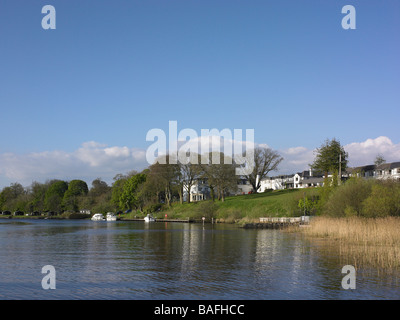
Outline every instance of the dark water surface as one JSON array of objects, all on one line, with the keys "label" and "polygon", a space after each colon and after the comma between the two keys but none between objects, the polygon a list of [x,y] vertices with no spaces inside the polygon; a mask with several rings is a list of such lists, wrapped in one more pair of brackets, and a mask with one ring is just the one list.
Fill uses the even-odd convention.
[{"label": "dark water surface", "polygon": [[[246,230],[230,225],[173,223],[113,222],[98,222],[78,220],[0,220],[0,299],[165,299],[258,299],[400,299],[400,286],[396,276],[379,276],[357,270],[356,290],[344,290],[341,285],[343,275],[338,257],[326,255],[318,246],[302,239],[298,235],[285,233],[278,230]],[[46,265],[53,265],[56,271],[56,289],[42,289],[42,267]]]}]

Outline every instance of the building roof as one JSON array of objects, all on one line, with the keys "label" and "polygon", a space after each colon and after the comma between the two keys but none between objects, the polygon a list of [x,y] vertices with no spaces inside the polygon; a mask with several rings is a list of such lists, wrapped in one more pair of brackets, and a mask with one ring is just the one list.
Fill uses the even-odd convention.
[{"label": "building roof", "polygon": [[314,184],[318,183],[322,183],[324,182],[324,178],[318,177],[310,177],[312,178],[305,179],[299,182],[302,184],[309,184],[313,183]]},{"label": "building roof", "polygon": [[375,165],[364,165],[366,166],[362,166],[350,168],[347,169],[348,172],[351,173],[359,171],[363,172],[375,170]]},{"label": "building roof", "polygon": [[364,172],[376,170],[389,170],[397,168],[400,168],[400,162],[393,162],[391,163],[384,163],[377,166],[375,165],[368,165],[350,168],[347,169],[347,171],[351,173],[353,172],[360,171]]},{"label": "building roof", "polygon": [[397,168],[400,168],[400,162],[394,162],[390,163],[384,163],[375,167],[377,168],[375,169],[380,170],[389,170]]}]

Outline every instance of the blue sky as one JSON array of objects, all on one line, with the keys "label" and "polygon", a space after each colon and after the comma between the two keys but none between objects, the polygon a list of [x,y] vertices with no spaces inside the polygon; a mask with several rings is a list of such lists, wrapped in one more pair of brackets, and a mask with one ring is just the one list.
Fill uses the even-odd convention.
[{"label": "blue sky", "polygon": [[[146,139],[147,132],[153,128],[168,129],[168,120],[178,120],[178,130],[191,127],[198,132],[203,128],[255,129],[255,142],[289,154],[289,150],[312,150],[320,146],[325,139],[336,137],[345,145],[361,144],[369,141],[390,143],[395,151],[386,148],[388,160],[398,155],[400,107],[400,2],[396,0],[377,1],[301,0],[282,1],[254,0],[188,0],[92,1],[58,0],[38,1],[0,0],[0,106],[3,137],[0,142],[0,186],[19,180],[26,182],[57,176],[57,170],[50,171],[32,166],[32,156],[41,155],[38,163],[46,167],[47,155],[54,161],[56,152],[66,158],[89,146],[106,155],[116,151],[120,155],[128,148],[130,157],[151,145]],[[343,5],[352,4],[356,10],[356,30],[344,30],[341,25]],[[42,30],[42,7],[49,4],[56,8],[56,30]],[[113,167],[114,162],[107,159],[107,176],[132,166],[134,170],[136,163]],[[63,177],[72,178],[86,170],[68,167],[69,173],[63,171]],[[287,170],[303,170],[306,162],[293,166],[287,166]],[[370,163],[372,154],[367,155],[358,162]],[[94,174],[101,176],[104,167],[98,166]]]}]

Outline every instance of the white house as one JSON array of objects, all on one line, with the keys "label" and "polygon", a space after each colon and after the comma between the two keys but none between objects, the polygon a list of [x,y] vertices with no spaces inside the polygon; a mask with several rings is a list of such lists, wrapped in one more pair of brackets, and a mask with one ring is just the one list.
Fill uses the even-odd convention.
[{"label": "white house", "polygon": [[322,186],[324,180],[322,176],[313,176],[311,169],[301,172],[299,172],[293,175],[287,175],[271,177],[268,177],[262,180],[261,181],[261,186],[258,192],[263,192],[269,189],[275,190],[290,189],[296,189],[301,188]]},{"label": "white house", "polygon": [[400,181],[400,162],[394,162],[392,163],[384,163],[380,165],[375,167],[375,177],[378,179],[394,179]]},{"label": "white house", "polygon": [[[190,201],[193,202],[211,199],[211,190],[209,186],[206,178],[200,178],[196,179],[190,189],[189,195],[190,197]],[[240,178],[238,181],[237,189],[235,192],[231,192],[226,195],[232,195],[247,194],[252,191],[252,187],[248,180],[244,178]],[[186,202],[188,194],[187,190],[184,190],[184,195],[182,196]]]},{"label": "white house", "polygon": [[[259,193],[269,190],[295,189],[324,186],[324,176],[320,175],[313,175],[312,169],[290,175],[284,175],[272,177],[266,177],[260,181],[260,188],[256,191]],[[395,179],[400,181],[400,162],[395,162],[391,163],[385,163],[377,166],[371,165],[353,168],[348,168],[346,172],[342,172],[342,178],[345,178],[356,175],[366,178],[385,179]],[[190,193],[190,200],[193,202],[210,199],[211,197],[211,192],[206,179],[202,178],[203,179],[197,179],[191,188]],[[252,186],[247,179],[241,177],[238,182],[238,187],[236,192],[228,194],[230,195],[247,194],[252,191]],[[185,202],[186,201],[188,194],[185,190],[184,195]]]},{"label": "white house", "polygon": [[352,168],[349,170],[350,176],[357,176],[367,178],[383,179],[383,180],[387,179],[391,179],[400,180],[400,162],[393,162],[391,163],[385,163],[378,165],[369,165]]},{"label": "white house", "polygon": [[252,192],[253,188],[249,181],[247,179],[243,178],[240,178],[238,182],[238,189],[236,193],[237,194],[247,194],[251,192]]},{"label": "white house", "polygon": [[267,177],[261,180],[260,183],[260,187],[258,191],[259,192],[264,192],[267,190],[280,190],[288,188],[293,188],[294,184],[294,175],[283,175],[281,176],[271,177]]}]

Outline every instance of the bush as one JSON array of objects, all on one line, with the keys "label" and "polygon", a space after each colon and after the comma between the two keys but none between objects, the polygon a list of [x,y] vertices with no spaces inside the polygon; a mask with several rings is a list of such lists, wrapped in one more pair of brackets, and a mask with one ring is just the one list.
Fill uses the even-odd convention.
[{"label": "bush", "polygon": [[323,213],[331,216],[340,217],[349,217],[353,216],[366,217],[375,217],[400,216],[400,183],[393,180],[367,180],[360,178],[352,178],[342,185],[336,188],[330,195],[323,207]]},{"label": "bush", "polygon": [[340,217],[351,216],[364,216],[364,210],[363,201],[369,197],[371,193],[372,184],[374,183],[373,181],[360,178],[354,178],[350,179],[342,185],[336,188],[329,196],[327,200],[323,205],[322,209],[324,214],[332,216]]},{"label": "bush", "polygon": [[373,186],[369,197],[364,200],[362,204],[365,216],[372,217],[399,216],[400,214],[400,183],[392,180],[385,181],[377,181]]},{"label": "bush", "polygon": [[227,210],[223,211],[223,212],[218,214],[217,218],[221,221],[225,222],[226,223],[233,223],[243,218],[243,213],[239,210],[234,208],[230,208]]},{"label": "bush", "polygon": [[207,201],[203,201],[199,202],[195,210],[195,213],[193,218],[200,219],[205,216],[206,220],[211,220],[215,215],[218,207],[217,206],[213,201],[209,200]]},{"label": "bush", "polygon": [[156,203],[158,204],[152,204],[144,207],[144,211],[147,215],[147,213],[152,213],[160,211],[162,207],[162,204],[160,203]]},{"label": "bush", "polygon": [[[308,188],[304,189],[300,192],[295,193],[288,202],[286,207],[287,215],[290,216],[296,217],[304,214],[304,204],[306,204],[306,215],[315,215],[317,212],[318,205],[320,198],[319,194],[320,192],[320,188]],[[305,203],[304,201],[305,198]]]},{"label": "bush", "polygon": [[77,213],[71,213],[68,218],[69,219],[85,219],[89,218],[89,215],[85,214]]}]

